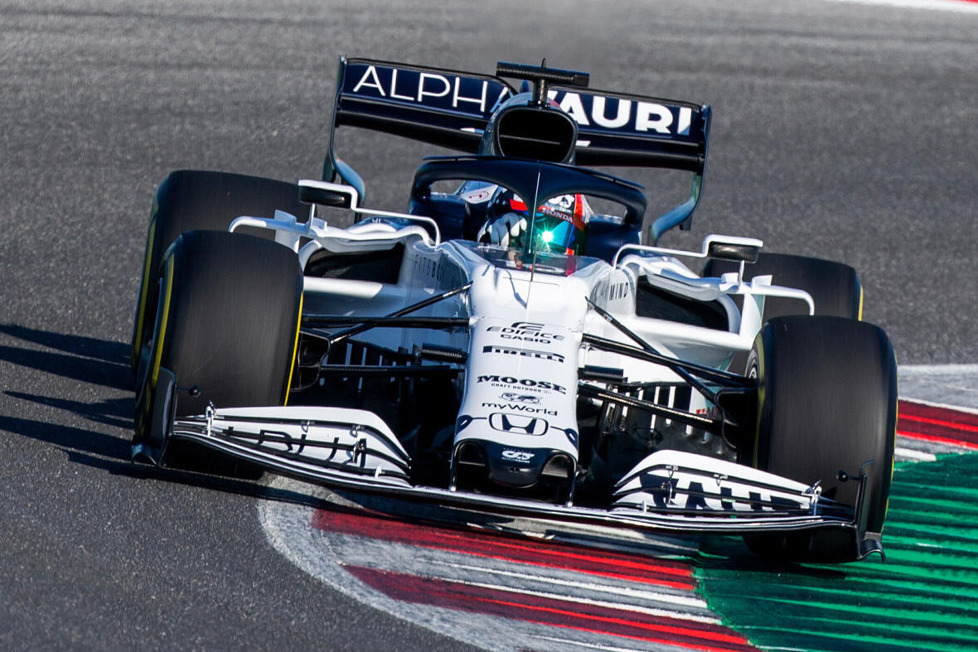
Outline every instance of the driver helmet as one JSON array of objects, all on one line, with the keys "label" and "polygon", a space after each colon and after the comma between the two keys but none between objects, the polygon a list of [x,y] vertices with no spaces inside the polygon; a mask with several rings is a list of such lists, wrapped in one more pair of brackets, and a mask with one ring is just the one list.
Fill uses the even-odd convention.
[{"label": "driver helmet", "polygon": [[533,225],[533,234],[532,247],[533,251],[575,255],[582,254],[586,238],[586,224],[593,213],[583,194],[569,194],[555,197],[540,205],[537,210]]},{"label": "driver helmet", "polygon": [[[570,255],[582,254],[586,238],[586,225],[593,212],[585,196],[581,194],[569,194],[556,196],[539,205],[531,227],[529,223],[527,206],[519,196],[508,191],[495,199],[496,211],[490,211],[490,222],[519,215],[522,228],[522,232],[517,236],[508,238],[506,245],[510,248],[527,249],[531,252],[540,252]],[[532,227],[532,240],[529,231]]]}]

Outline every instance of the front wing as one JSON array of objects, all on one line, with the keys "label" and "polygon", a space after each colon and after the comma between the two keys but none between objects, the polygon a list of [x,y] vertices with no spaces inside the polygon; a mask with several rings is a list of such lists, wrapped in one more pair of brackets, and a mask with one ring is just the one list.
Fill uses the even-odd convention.
[{"label": "front wing", "polygon": [[666,450],[649,454],[617,483],[609,508],[552,503],[411,484],[412,458],[382,420],[371,412],[353,409],[299,406],[208,410],[206,415],[174,419],[162,441],[164,448],[155,451],[142,444],[134,448],[134,456],[160,463],[170,440],[188,440],[286,476],[331,487],[495,513],[668,532],[715,533],[738,535],[825,530],[851,539],[860,557],[882,550],[877,540],[866,538],[860,526],[859,511],[822,497],[819,488],[733,463],[695,454]]}]

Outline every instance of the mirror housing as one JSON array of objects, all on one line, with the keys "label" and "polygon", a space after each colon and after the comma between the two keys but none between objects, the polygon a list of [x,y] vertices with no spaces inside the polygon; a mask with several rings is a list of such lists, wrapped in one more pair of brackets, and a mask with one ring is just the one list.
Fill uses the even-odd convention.
[{"label": "mirror housing", "polygon": [[758,239],[732,236],[709,235],[703,242],[702,257],[706,258],[736,262],[753,263],[757,262],[763,245],[762,241]]},{"label": "mirror housing", "polygon": [[299,189],[298,196],[299,202],[327,207],[352,209],[358,207],[359,194],[353,186],[309,179],[303,179],[298,182]]}]

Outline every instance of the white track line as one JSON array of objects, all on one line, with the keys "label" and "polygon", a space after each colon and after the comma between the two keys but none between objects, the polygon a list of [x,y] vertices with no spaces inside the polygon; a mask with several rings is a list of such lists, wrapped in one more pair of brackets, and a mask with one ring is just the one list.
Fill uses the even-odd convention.
[{"label": "white track line", "polygon": [[[620,652],[639,650],[674,650],[683,646],[656,641],[628,642],[620,638],[610,639],[592,632],[571,633],[552,626],[527,622],[514,629],[501,626],[506,620],[495,616],[460,612],[447,608],[401,602],[367,586],[343,570],[345,564],[362,562],[371,567],[380,568],[390,565],[401,570],[422,570],[416,565],[427,565],[425,575],[500,591],[520,591],[529,595],[671,617],[704,624],[715,624],[716,619],[696,592],[673,589],[653,589],[602,578],[574,578],[558,571],[546,578],[519,566],[496,563],[465,564],[465,557],[451,554],[440,556],[416,550],[406,557],[398,544],[365,541],[348,535],[333,536],[310,527],[314,508],[260,500],[258,507],[260,521],[270,543],[292,563],[326,584],[364,604],[459,640],[492,650],[601,650]],[[978,365],[950,365],[946,366],[900,366],[899,371],[899,395],[903,399],[978,412]],[[266,482],[275,488],[308,492],[325,497],[327,491],[283,478],[266,478]],[[929,449],[918,449],[911,441],[901,441],[899,455],[904,459],[926,460],[933,456]],[[619,599],[609,603],[608,592],[614,592]],[[522,579],[523,586],[510,586],[515,578]],[[445,573],[450,565],[456,574]]]},{"label": "white track line", "polygon": [[905,9],[914,9],[960,13],[978,14],[978,3],[961,0],[825,0],[829,2],[883,6]]},{"label": "white track line", "polygon": [[[510,571],[482,566],[477,567],[455,564],[454,568],[476,570],[482,574],[507,577],[521,580],[523,586],[504,584],[493,585],[474,582],[465,582],[471,585],[551,597],[588,604],[601,604],[621,609],[628,609],[656,615],[663,615],[712,624],[719,624],[719,620],[714,617],[699,616],[689,612],[666,611],[639,606],[636,602],[638,600],[675,605],[684,609],[693,609],[707,612],[708,608],[705,601],[692,591],[686,591],[674,594],[658,593],[586,582],[575,582],[531,574],[524,571]],[[551,593],[524,588],[528,582],[586,590],[593,593],[608,593],[619,597],[618,602],[612,603],[574,597],[568,593]],[[434,566],[445,562],[433,562]],[[625,598],[633,601],[626,603]]]}]

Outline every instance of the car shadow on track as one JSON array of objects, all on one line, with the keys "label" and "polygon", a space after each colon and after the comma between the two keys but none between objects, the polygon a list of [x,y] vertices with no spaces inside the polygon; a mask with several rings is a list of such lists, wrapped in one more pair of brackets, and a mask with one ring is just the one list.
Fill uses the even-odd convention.
[{"label": "car shadow on track", "polygon": [[15,391],[5,391],[6,395],[16,399],[27,401],[77,414],[97,423],[117,428],[131,429],[132,423],[133,399],[130,397],[114,399],[105,399],[94,403],[34,395]]},{"label": "car shadow on track", "polygon": [[0,346],[0,361],[84,382],[119,390],[131,390],[133,382],[129,360],[129,346],[123,343],[30,328],[10,323],[0,325],[0,333],[33,345],[40,345],[41,349],[31,346]]},{"label": "car shadow on track", "polygon": [[[51,396],[17,390],[8,386],[3,395],[19,401],[33,403],[35,407],[51,408],[77,415],[100,425],[129,430],[134,402],[129,391],[132,386],[132,376],[128,359],[128,347],[122,343],[36,329],[8,323],[0,325],[0,335],[22,342],[24,346],[0,345],[0,362],[78,382],[67,386],[70,396]],[[82,439],[76,434],[67,435],[72,429],[42,421],[27,421],[23,419],[8,419],[9,429],[13,431],[26,430],[28,434],[36,436],[50,431],[50,437],[42,436],[38,438],[57,440],[68,438],[72,440]],[[96,433],[87,433],[87,438],[95,442],[93,449],[103,449],[108,442],[116,442],[117,438]],[[64,383],[42,382],[41,387],[65,387]],[[88,402],[82,398],[94,395],[99,398]],[[126,392],[125,397],[111,396],[119,392]],[[111,390],[108,397],[99,387]],[[122,449],[119,445],[109,447]]]},{"label": "car shadow on track", "polygon": [[[321,499],[299,492],[268,487],[258,481],[260,473],[209,457],[177,468],[162,468],[132,463],[129,436],[132,431],[132,417],[134,408],[133,385],[129,344],[37,329],[9,323],[0,325],[0,335],[22,342],[23,346],[0,344],[0,364],[5,363],[78,382],[70,385],[71,396],[48,396],[8,388],[3,393],[4,397],[43,408],[30,410],[31,414],[44,414],[48,419],[27,418],[5,414],[0,415],[0,430],[49,444],[63,450],[70,462],[96,468],[118,476],[151,479],[265,499],[318,507],[324,504]],[[65,424],[63,419],[54,417],[56,412],[65,412],[97,424],[91,430]],[[64,386],[58,383],[48,383],[47,387]],[[96,396],[92,401],[83,400],[87,396]],[[122,434],[111,434],[121,429]]]},{"label": "car shadow on track", "polygon": [[[752,573],[760,577],[770,577],[773,581],[782,576],[786,577],[801,576],[840,580],[846,578],[846,568],[844,564],[837,565],[784,561],[762,557],[750,552],[740,537],[734,536],[704,537],[695,562],[705,576],[718,577],[728,573]],[[874,557],[865,564],[875,563],[878,559]]]},{"label": "car shadow on track", "polygon": [[70,455],[75,451],[83,451],[89,455],[116,460],[128,459],[129,444],[118,437],[90,430],[66,426],[56,423],[49,423],[37,420],[0,416],[0,430],[19,435],[50,444],[60,448]]}]

